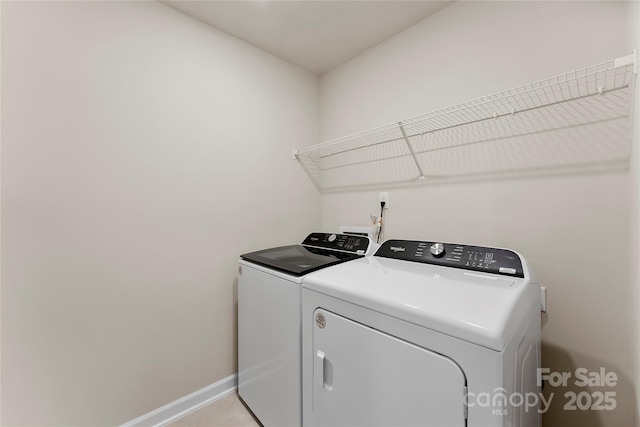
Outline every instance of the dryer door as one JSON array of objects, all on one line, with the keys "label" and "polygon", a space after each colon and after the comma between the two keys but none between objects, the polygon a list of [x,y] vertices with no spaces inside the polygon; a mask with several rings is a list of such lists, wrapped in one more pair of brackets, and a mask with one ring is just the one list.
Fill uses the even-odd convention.
[{"label": "dryer door", "polygon": [[[448,358],[332,313],[318,308],[314,313],[313,352],[313,407],[311,416],[304,418],[314,426],[428,426],[439,427],[454,426],[465,427],[465,376],[459,366]],[[311,387],[305,386],[306,393]]]}]

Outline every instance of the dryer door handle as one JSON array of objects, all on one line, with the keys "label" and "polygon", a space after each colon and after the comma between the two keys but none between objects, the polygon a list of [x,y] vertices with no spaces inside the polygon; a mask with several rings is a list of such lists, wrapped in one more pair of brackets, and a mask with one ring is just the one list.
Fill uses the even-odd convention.
[{"label": "dryer door handle", "polygon": [[319,376],[321,380],[322,384],[322,388],[328,391],[333,391],[333,368],[331,363],[326,357],[325,353],[319,350],[316,355],[318,359],[318,366],[320,374]]}]

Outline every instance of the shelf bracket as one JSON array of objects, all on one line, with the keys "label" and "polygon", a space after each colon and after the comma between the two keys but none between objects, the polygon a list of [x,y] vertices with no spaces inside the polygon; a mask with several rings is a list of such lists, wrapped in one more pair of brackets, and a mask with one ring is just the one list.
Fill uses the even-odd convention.
[{"label": "shelf bracket", "polygon": [[425,176],[422,170],[415,153],[411,145],[406,133],[403,125],[402,122],[398,122],[398,125],[401,132],[404,140],[411,155],[418,170],[419,174],[419,181],[422,182],[425,180]]},{"label": "shelf bracket", "polygon": [[614,60],[614,65],[616,68],[631,64],[633,64],[633,75],[637,75],[638,71],[637,60],[637,49],[633,49],[632,53],[626,56],[618,58]]}]

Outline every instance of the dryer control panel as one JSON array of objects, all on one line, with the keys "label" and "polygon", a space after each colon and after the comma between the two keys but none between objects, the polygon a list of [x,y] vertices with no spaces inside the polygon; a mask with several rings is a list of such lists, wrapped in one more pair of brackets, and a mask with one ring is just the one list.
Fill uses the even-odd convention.
[{"label": "dryer control panel", "polygon": [[389,240],[384,242],[374,256],[397,259],[407,261],[438,265],[463,269],[523,278],[524,274],[522,263],[519,256],[514,252],[510,250],[458,244],[422,241],[396,240]]},{"label": "dryer control panel", "polygon": [[302,243],[302,245],[311,246],[326,249],[336,250],[350,252],[358,254],[362,254],[366,253],[370,242],[369,238],[362,236],[332,233],[311,233],[306,237]]}]

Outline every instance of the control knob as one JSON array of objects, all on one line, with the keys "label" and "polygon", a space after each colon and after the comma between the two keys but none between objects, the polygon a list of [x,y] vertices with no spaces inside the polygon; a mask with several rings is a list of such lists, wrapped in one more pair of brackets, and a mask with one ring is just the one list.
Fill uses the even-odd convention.
[{"label": "control knob", "polygon": [[331,234],[328,238],[328,241],[331,242],[335,241],[337,237],[335,234]]},{"label": "control knob", "polygon": [[431,253],[434,257],[439,258],[443,256],[444,256],[445,252],[444,244],[440,243],[435,243],[431,245],[430,250]]}]

